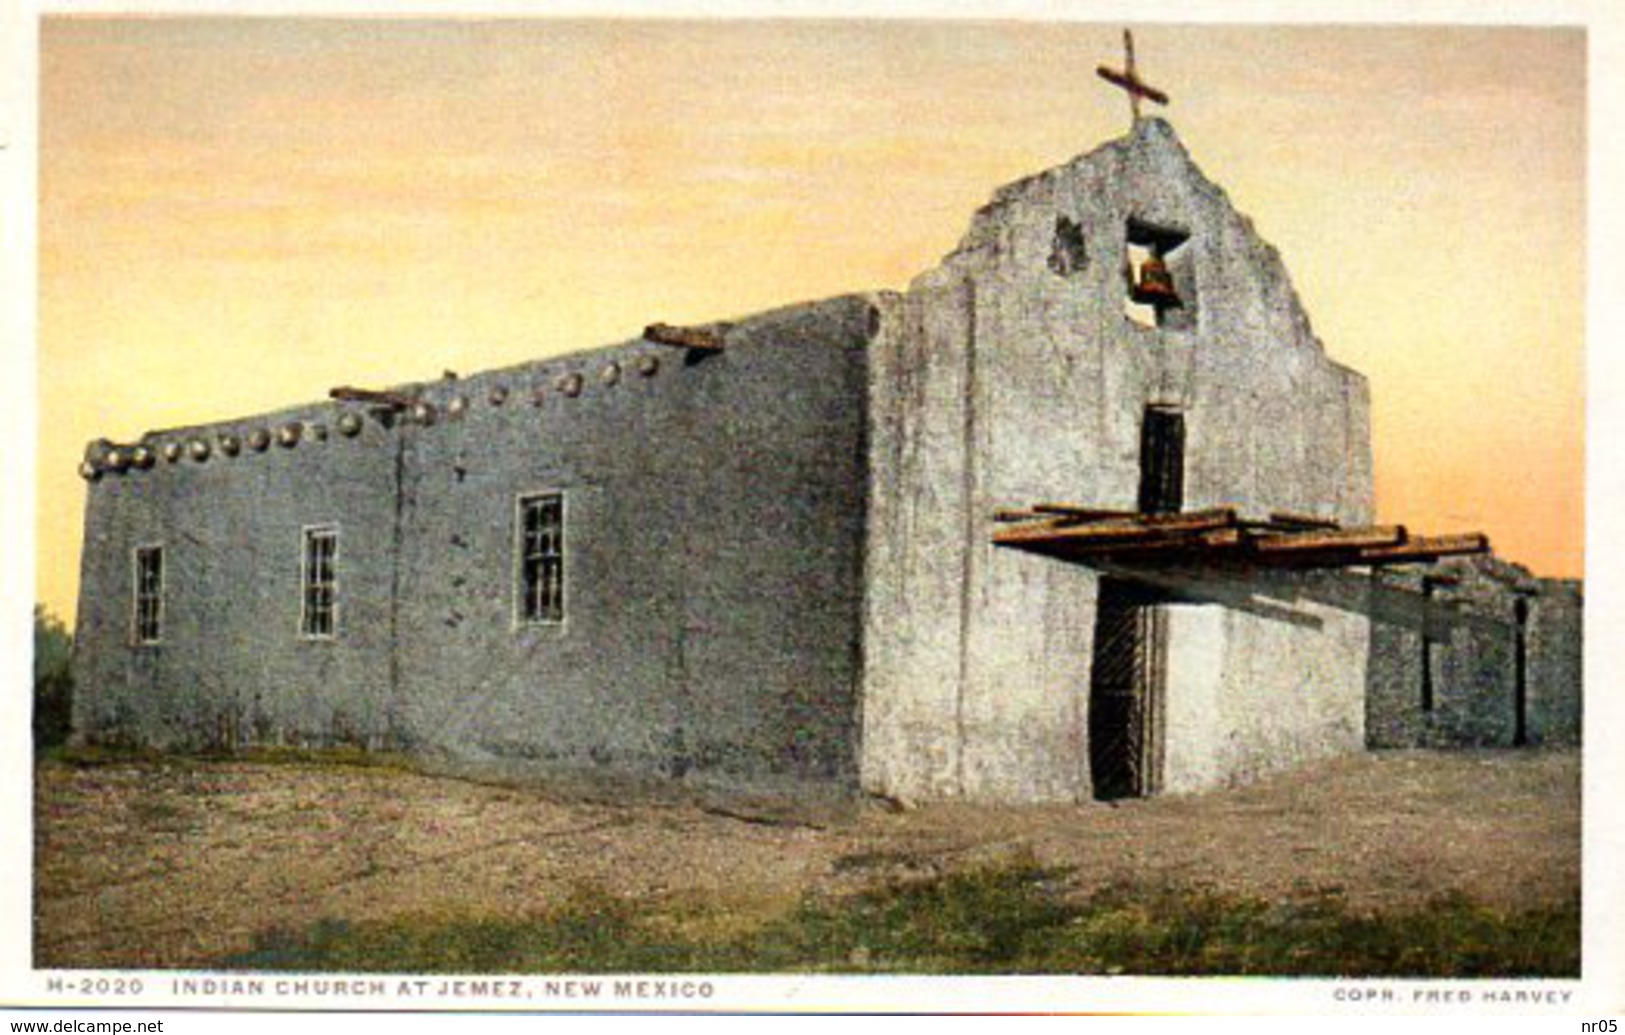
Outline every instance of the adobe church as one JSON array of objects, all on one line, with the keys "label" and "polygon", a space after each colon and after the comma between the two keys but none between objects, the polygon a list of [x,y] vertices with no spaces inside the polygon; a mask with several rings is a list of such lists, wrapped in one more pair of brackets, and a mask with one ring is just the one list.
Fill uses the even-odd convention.
[{"label": "adobe church", "polygon": [[[1075,801],[1200,790],[1368,746],[1558,741],[1578,737],[1579,589],[1523,578],[1519,620],[1467,615],[1419,586],[1441,557],[1465,571],[1486,563],[1483,535],[1420,536],[1402,526],[1374,526],[1368,386],[1364,377],[1327,357],[1276,254],[1196,167],[1169,124],[1138,113],[1139,99],[1166,100],[1127,71],[1102,70],[1135,98],[1133,130],[1085,155],[996,191],[953,253],[903,291],[844,296],[702,327],[656,326],[622,344],[472,376],[379,389],[336,388],[329,400],[235,421],[150,432],[134,443],[92,442],[80,471],[89,484],[77,637],[75,727],[80,740],[177,748],[349,744],[456,761],[731,786],[874,793],[908,800]],[[1516,643],[1491,663],[1447,665],[1453,616],[1471,636]]]}]

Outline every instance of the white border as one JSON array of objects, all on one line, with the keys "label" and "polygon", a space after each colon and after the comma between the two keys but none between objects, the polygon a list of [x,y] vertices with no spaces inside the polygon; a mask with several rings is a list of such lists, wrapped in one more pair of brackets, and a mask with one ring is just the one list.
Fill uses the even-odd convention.
[{"label": "white border", "polygon": [[[455,0],[395,0],[387,12],[359,0],[166,0],[165,13],[444,16],[447,12],[504,16],[634,16],[646,18],[789,17],[1217,24],[1514,24],[1583,27],[1589,31],[1588,134],[1588,354],[1586,615],[1585,902],[1584,982],[1487,983],[1570,990],[1576,996],[1562,1012],[1625,1013],[1625,887],[1617,876],[1624,857],[1625,697],[1617,691],[1625,665],[1625,643],[1611,631],[1625,609],[1620,573],[1625,472],[1613,448],[1625,438],[1625,352],[1616,347],[1623,318],[1612,307],[1625,267],[1612,246],[1622,228],[1618,192],[1625,176],[1617,130],[1625,123],[1625,13],[1606,0],[1272,0],[1243,4],[1220,0],[874,0],[672,0],[490,0],[477,8],[460,7]],[[46,1001],[29,966],[30,747],[27,698],[29,605],[33,595],[37,399],[33,390],[37,317],[38,14],[43,13],[130,13],[140,0],[24,0],[0,6],[0,299],[0,399],[13,419],[7,449],[0,449],[0,479],[11,505],[0,509],[0,615],[0,658],[6,669],[0,698],[0,785],[9,790],[0,831],[0,1002]],[[1409,993],[1485,985],[1480,982],[1362,982],[1358,985],[1400,993],[1398,1007],[1334,1001],[1337,983],[1316,981],[1176,982],[1141,979],[1095,982],[1055,979],[877,979],[729,977],[722,1002],[645,1004],[652,1009],[1009,1009],[1267,1011],[1315,1015],[1316,1029],[1350,1030],[1349,1013],[1382,1013],[1391,1025],[1397,1013],[1445,1010],[1409,1002]],[[1474,1028],[1507,1029],[1491,1015],[1533,1010],[1469,1005]],[[331,999],[297,998],[253,1003],[259,1006],[336,1008]],[[451,1001],[416,1005],[465,1010],[469,1005]],[[412,1028],[421,1018],[402,1015],[390,1022]],[[250,1027],[261,1018],[240,1014],[235,1020]],[[582,1008],[582,1004],[556,1003],[541,1008]],[[229,1005],[225,997],[191,1005]]]}]

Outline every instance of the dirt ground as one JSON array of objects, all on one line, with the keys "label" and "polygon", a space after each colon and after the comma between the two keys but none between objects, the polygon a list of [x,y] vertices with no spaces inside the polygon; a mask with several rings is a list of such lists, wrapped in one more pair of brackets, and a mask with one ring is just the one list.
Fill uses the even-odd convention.
[{"label": "dirt ground", "polygon": [[1283,900],[1336,889],[1359,910],[1397,908],[1449,892],[1508,909],[1565,900],[1578,894],[1580,863],[1580,764],[1576,752],[1396,753],[1358,756],[1304,768],[1239,789],[1110,805],[1002,808],[939,805],[899,812],[874,803],[824,827],[770,824],[680,804],[598,804],[567,800],[544,789],[495,786],[383,767],[179,761],[37,768],[35,967],[207,967],[271,929],[300,930],[322,918],[356,921],[401,916],[525,916],[584,886],[683,912],[700,903],[710,925],[750,924],[791,908],[804,892],[847,893],[886,880],[973,866],[1028,851],[1042,863],[1068,867],[1080,895],[1119,882],[1171,883]]}]

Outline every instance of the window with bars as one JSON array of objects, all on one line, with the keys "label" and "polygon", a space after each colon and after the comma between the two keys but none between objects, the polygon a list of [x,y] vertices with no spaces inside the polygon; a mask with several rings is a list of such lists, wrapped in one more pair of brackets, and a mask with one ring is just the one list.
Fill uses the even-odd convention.
[{"label": "window with bars", "polygon": [[516,547],[517,567],[518,621],[523,624],[562,623],[565,615],[564,554],[564,498],[562,493],[543,493],[519,497],[518,503]]},{"label": "window with bars", "polygon": [[161,546],[137,547],[134,554],[133,594],[133,635],[137,644],[155,644],[161,641],[163,574],[163,551]]},{"label": "window with bars", "polygon": [[314,639],[331,639],[336,633],[338,530],[333,527],[306,528],[303,538],[301,636]]}]

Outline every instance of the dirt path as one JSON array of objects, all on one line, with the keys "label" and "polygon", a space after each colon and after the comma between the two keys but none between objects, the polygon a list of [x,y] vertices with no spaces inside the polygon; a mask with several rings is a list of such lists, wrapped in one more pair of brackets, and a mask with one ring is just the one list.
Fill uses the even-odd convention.
[{"label": "dirt path", "polygon": [[299,930],[320,919],[366,920],[409,914],[523,916],[587,885],[656,906],[702,903],[710,925],[749,924],[791,907],[803,892],[848,892],[891,878],[942,872],[1029,851],[1041,862],[1068,867],[1079,893],[1126,881],[1182,884],[1282,900],[1335,889],[1358,908],[1386,909],[1453,892],[1508,909],[1570,898],[1579,892],[1580,793],[1578,753],[1370,754],[1303,769],[1238,790],[1109,806],[1002,808],[938,806],[901,813],[870,806],[845,823],[823,829],[765,825],[678,805],[602,805],[556,800],[540,790],[496,787],[384,768],[232,763],[152,763],[85,767],[41,765],[36,786],[36,967],[207,966],[273,928]]}]

